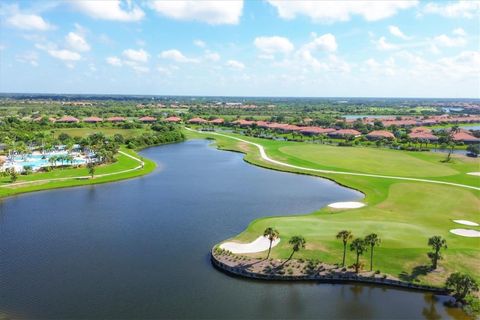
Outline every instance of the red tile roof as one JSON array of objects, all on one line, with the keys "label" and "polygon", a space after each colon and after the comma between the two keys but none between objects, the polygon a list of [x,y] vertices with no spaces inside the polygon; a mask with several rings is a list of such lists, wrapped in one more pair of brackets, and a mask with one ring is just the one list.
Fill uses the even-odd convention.
[{"label": "red tile roof", "polygon": [[377,131],[373,131],[368,134],[367,133],[367,137],[376,138],[384,138],[393,139],[394,137],[394,136],[391,132],[382,130],[375,130]]},{"label": "red tile roof", "polygon": [[164,119],[165,121],[170,122],[179,122],[183,120],[179,117],[173,116],[169,117],[168,117]]},{"label": "red tile roof", "polygon": [[430,133],[433,131],[429,128],[425,127],[417,127],[412,129],[412,133],[421,133],[419,132],[426,133]]},{"label": "red tile roof", "polygon": [[187,121],[190,123],[207,123],[208,121],[202,118],[198,117],[194,118],[191,119]]},{"label": "red tile roof", "polygon": [[138,120],[142,122],[153,122],[157,121],[157,119],[153,117],[147,116],[145,116],[138,119]]},{"label": "red tile roof", "polygon": [[247,126],[251,125],[255,123],[255,121],[252,121],[241,119],[234,121],[231,123],[242,126]]},{"label": "red tile roof", "polygon": [[480,139],[475,137],[472,135],[468,133],[464,132],[458,132],[453,135],[453,139],[454,141],[473,142],[480,142]]},{"label": "red tile roof", "polygon": [[59,119],[55,121],[57,122],[66,123],[77,123],[80,121],[76,118],[71,116],[64,116]]},{"label": "red tile roof", "polygon": [[358,131],[353,129],[341,129],[333,132],[330,132],[329,135],[334,136],[358,136],[362,134]]},{"label": "red tile roof", "polygon": [[336,131],[336,130],[332,128],[327,128],[315,127],[309,126],[311,127],[302,127],[300,130],[301,133],[312,134],[324,134]]},{"label": "red tile roof", "polygon": [[438,140],[438,137],[428,132],[417,131],[409,134],[408,133],[409,138],[414,139],[418,139],[434,141]]},{"label": "red tile roof", "polygon": [[102,122],[103,120],[103,119],[98,117],[92,116],[94,117],[88,117],[83,119],[83,122],[92,123]]},{"label": "red tile roof", "polygon": [[209,123],[214,124],[222,124],[224,123],[224,119],[220,118],[219,118],[209,121]]},{"label": "red tile roof", "polygon": [[110,117],[106,119],[106,121],[111,122],[122,122],[126,120],[124,117],[113,116],[115,117]]}]

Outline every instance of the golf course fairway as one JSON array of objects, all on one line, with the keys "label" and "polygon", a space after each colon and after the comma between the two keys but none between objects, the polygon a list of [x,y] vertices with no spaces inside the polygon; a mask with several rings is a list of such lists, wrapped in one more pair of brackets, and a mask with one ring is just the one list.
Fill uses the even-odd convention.
[{"label": "golf course fairway", "polygon": [[[464,237],[448,232],[459,226],[453,220],[480,221],[480,178],[466,173],[480,171],[480,160],[461,156],[453,156],[450,162],[443,162],[446,154],[425,152],[413,152],[361,147],[341,147],[307,143],[268,140],[232,134],[221,134],[184,130],[188,138],[214,139],[218,148],[245,153],[245,161],[260,166],[277,170],[319,176],[333,180],[342,185],[359,190],[365,194],[365,207],[354,209],[344,209],[322,208],[310,214],[284,217],[267,217],[255,220],[240,234],[228,240],[247,243],[256,240],[268,226],[278,230],[282,239],[288,239],[296,234],[306,238],[306,248],[296,253],[296,259],[313,259],[333,264],[341,261],[344,246],[335,236],[340,230],[350,230],[354,237],[363,237],[370,233],[377,233],[381,240],[381,245],[375,249],[374,269],[406,281],[441,286],[451,272],[465,272],[480,280],[480,238]],[[426,271],[431,262],[427,255],[431,249],[427,244],[429,238],[437,235],[447,239],[448,248],[441,253],[443,257],[436,271]],[[272,249],[271,257],[275,259],[287,259],[291,252],[289,241],[282,241]],[[326,170],[366,174],[362,175],[339,174],[315,171],[310,169]],[[347,251],[347,266],[354,262],[354,254]],[[270,161],[266,161],[255,144],[261,145]],[[264,257],[266,252],[247,254],[253,257]],[[368,267],[369,254],[360,259]],[[426,181],[401,180],[402,177]],[[471,230],[480,230],[479,227],[471,226]],[[386,175],[400,178],[382,178]]]}]

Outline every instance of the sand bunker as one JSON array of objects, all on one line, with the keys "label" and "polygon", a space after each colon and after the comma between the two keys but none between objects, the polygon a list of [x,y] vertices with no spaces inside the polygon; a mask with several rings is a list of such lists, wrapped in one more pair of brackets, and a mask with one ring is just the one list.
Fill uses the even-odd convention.
[{"label": "sand bunker", "polygon": [[[270,241],[267,237],[261,236],[252,242],[246,243],[226,242],[220,245],[220,249],[224,249],[236,254],[239,253],[253,253],[265,251],[269,249]],[[277,239],[272,242],[272,248],[276,246],[280,241],[280,239]]]},{"label": "sand bunker", "polygon": [[465,220],[453,220],[453,222],[464,225],[473,226],[479,226],[479,224],[471,221]]},{"label": "sand bunker", "polygon": [[473,230],[469,229],[451,229],[450,232],[454,234],[466,237],[480,237],[480,231]]},{"label": "sand bunker", "polygon": [[364,206],[365,206],[365,204],[360,202],[336,202],[328,205],[328,207],[333,208],[339,209],[348,208],[360,208]]},{"label": "sand bunker", "polygon": [[479,176],[480,176],[480,172],[471,172],[467,173],[468,175]]}]

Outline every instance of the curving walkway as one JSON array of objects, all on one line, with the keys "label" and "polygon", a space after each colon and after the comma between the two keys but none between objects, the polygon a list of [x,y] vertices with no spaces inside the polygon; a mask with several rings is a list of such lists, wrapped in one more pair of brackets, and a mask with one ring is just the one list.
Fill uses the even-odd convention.
[{"label": "curving walkway", "polygon": [[220,136],[232,139],[256,146],[259,150],[261,158],[264,160],[278,165],[296,169],[314,172],[323,173],[344,175],[357,176],[361,176],[379,178],[401,180],[423,182],[447,185],[476,190],[480,190],[480,187],[476,187],[468,185],[442,181],[425,179],[417,178],[413,178],[397,176],[379,175],[375,174],[361,173],[342,171],[325,170],[321,169],[316,169],[305,167],[298,166],[282,162],[271,158],[267,155],[263,146],[257,143],[251,142],[247,140],[216,132],[204,132],[185,127],[187,130],[203,134],[211,134]]},{"label": "curving walkway", "polygon": [[[92,176],[88,175],[89,176],[79,176],[59,178],[46,179],[26,181],[18,182],[0,186],[0,187],[9,188],[15,187],[32,184],[45,183],[56,181],[76,180],[81,179],[88,179]],[[134,168],[110,173],[100,174],[93,176],[97,178],[109,176],[116,175],[133,171],[143,168],[144,162],[140,159],[126,153],[122,151],[117,151],[126,156],[135,160],[141,164]]]}]

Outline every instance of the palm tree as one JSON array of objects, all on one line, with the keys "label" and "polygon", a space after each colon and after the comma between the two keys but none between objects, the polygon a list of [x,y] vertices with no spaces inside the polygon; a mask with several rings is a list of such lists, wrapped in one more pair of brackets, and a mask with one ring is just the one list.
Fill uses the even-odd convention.
[{"label": "palm tree", "polygon": [[294,236],[290,238],[289,243],[291,246],[292,244],[292,252],[287,261],[291,260],[292,256],[293,258],[294,253],[305,247],[306,240],[301,236]]},{"label": "palm tree", "polygon": [[268,259],[271,252],[272,245],[273,241],[277,239],[279,237],[279,233],[277,230],[270,227],[266,228],[263,235],[264,237],[268,237],[269,241],[270,241],[268,253],[266,259]]},{"label": "palm tree", "polygon": [[336,235],[336,239],[340,239],[342,240],[344,249],[343,252],[342,267],[346,266],[345,265],[346,250],[348,241],[352,239],[353,237],[351,231],[343,230]]},{"label": "palm tree", "polygon": [[459,132],[460,132],[460,127],[457,125],[453,125],[455,126],[452,126],[447,136],[447,144],[449,148],[449,151],[446,158],[445,162],[449,162],[451,159],[451,154],[452,154],[455,147],[454,139],[454,135]]},{"label": "palm tree", "polygon": [[444,239],[440,236],[434,236],[430,238],[429,237],[428,243],[429,247],[430,245],[434,251],[435,252],[430,252],[429,251],[428,256],[432,261],[432,269],[436,270],[437,266],[438,260],[442,259],[440,252],[441,249],[443,248],[447,249],[447,244],[446,239]]},{"label": "palm tree", "polygon": [[381,241],[377,234],[373,233],[368,235],[365,237],[365,243],[370,246],[370,271],[374,270],[373,269],[373,261],[374,247],[380,245]]},{"label": "palm tree", "polygon": [[471,276],[466,274],[462,274],[458,272],[455,272],[448,277],[446,281],[446,288],[452,292],[454,297],[458,301],[463,301],[468,294],[474,291],[478,291],[479,289],[478,283]]},{"label": "palm tree", "polygon": [[56,166],[56,164],[58,160],[58,156],[54,156],[56,155],[52,156],[48,159],[49,163],[53,165],[54,166]]},{"label": "palm tree", "polygon": [[88,163],[87,166],[88,172],[93,180],[95,173],[95,163]]},{"label": "palm tree", "polygon": [[360,238],[358,238],[354,240],[353,241],[350,245],[350,250],[355,252],[356,254],[356,262],[354,266],[355,268],[355,272],[358,273],[360,268],[360,263],[359,259],[360,255],[364,255],[362,254],[368,249],[364,240]]}]

